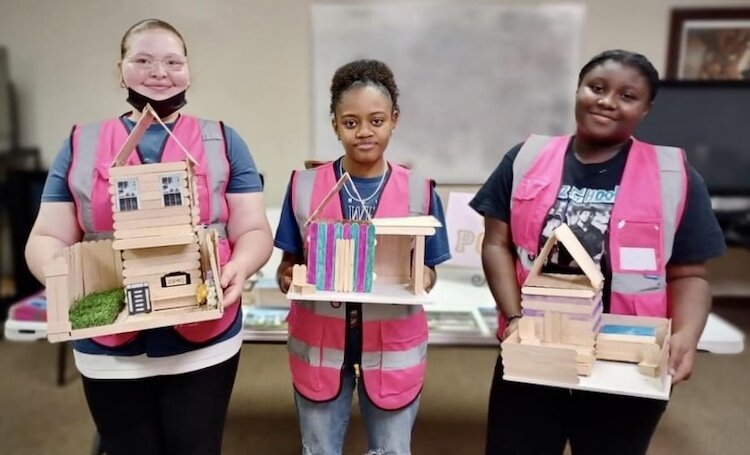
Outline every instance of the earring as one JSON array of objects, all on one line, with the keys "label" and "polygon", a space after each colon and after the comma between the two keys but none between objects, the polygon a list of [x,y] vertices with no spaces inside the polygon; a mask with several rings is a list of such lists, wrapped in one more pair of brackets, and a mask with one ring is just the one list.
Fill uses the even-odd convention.
[{"label": "earring", "polygon": [[340,135],[338,135],[337,133],[337,139],[340,143],[341,141]]},{"label": "earring", "polygon": [[126,88],[126,85],[123,79],[121,79],[120,83],[120,87],[122,88]]}]

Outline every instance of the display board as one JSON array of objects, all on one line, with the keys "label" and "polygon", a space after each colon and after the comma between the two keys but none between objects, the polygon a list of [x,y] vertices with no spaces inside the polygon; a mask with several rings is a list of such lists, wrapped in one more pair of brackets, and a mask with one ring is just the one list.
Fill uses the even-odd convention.
[{"label": "display board", "polygon": [[329,114],[331,77],[339,66],[356,59],[378,59],[388,64],[394,72],[401,94],[398,102],[401,110],[399,123],[386,153],[390,160],[406,164],[441,183],[482,183],[497,165],[505,152],[532,133],[553,135],[570,132],[574,121],[573,106],[581,48],[585,6],[572,4],[518,5],[409,2],[386,4],[315,3],[312,10],[313,54],[313,158],[331,160],[343,152],[332,131]]}]

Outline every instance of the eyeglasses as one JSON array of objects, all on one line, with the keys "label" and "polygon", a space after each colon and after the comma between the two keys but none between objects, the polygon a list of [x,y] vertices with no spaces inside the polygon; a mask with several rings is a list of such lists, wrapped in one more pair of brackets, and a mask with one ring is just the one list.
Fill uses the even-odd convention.
[{"label": "eyeglasses", "polygon": [[157,63],[161,63],[165,70],[172,72],[181,71],[187,63],[187,58],[180,56],[168,56],[160,59],[147,55],[137,55],[128,58],[128,61],[139,70],[150,70],[154,69]]}]

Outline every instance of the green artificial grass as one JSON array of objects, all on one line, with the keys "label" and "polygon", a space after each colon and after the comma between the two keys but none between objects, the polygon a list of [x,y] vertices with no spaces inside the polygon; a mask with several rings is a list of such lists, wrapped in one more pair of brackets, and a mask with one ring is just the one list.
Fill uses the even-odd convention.
[{"label": "green artificial grass", "polygon": [[117,288],[111,290],[89,294],[81,298],[74,302],[69,311],[69,318],[73,329],[80,329],[105,325],[112,323],[124,307],[125,294],[123,288]]}]

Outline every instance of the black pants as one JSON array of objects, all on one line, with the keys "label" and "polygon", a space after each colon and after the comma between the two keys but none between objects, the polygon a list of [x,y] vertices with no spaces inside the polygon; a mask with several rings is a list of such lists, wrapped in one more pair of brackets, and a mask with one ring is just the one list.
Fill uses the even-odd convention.
[{"label": "black pants", "polygon": [[667,405],[666,401],[556,388],[506,381],[502,379],[503,372],[502,359],[499,354],[496,364],[490,396],[487,428],[486,455],[517,455],[521,454],[558,455],[562,453],[568,439],[574,455],[588,454],[627,455],[645,454],[657,424]]},{"label": "black pants", "polygon": [[83,386],[89,407],[107,455],[162,455],[166,454],[195,455],[220,455],[224,423],[239,361],[239,354],[220,364],[190,373],[133,380],[97,380],[83,377]]}]

